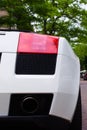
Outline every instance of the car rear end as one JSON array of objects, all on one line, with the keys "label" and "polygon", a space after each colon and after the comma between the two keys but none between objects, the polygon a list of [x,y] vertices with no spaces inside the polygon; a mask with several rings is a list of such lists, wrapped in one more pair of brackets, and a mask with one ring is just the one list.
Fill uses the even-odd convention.
[{"label": "car rear end", "polygon": [[79,94],[80,69],[79,59],[76,56],[72,50],[69,44],[65,38],[47,35],[38,34],[34,33],[18,32],[9,31],[11,32],[4,31],[6,32],[0,32],[0,123],[1,127],[16,128],[27,128],[31,129],[35,128],[42,129],[47,129],[51,130],[55,129],[68,130],[73,120],[74,115],[77,105]]}]

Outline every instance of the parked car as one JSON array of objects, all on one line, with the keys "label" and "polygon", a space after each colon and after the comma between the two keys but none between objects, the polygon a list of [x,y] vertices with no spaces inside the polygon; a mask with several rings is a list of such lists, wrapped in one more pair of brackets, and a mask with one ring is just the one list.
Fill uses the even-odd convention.
[{"label": "parked car", "polygon": [[87,72],[86,72],[83,77],[84,80],[87,80]]},{"label": "parked car", "polygon": [[87,70],[81,70],[80,73],[80,78],[83,78],[85,73],[86,73]]}]

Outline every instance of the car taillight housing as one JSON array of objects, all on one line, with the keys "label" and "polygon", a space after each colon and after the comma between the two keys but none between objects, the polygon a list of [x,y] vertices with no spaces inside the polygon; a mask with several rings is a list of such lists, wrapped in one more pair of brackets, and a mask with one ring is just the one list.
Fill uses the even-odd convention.
[{"label": "car taillight housing", "polygon": [[54,36],[44,35],[32,33],[20,33],[19,41],[18,46],[17,52],[22,53],[42,53],[53,54],[57,54],[58,52],[58,37]]},{"label": "car taillight housing", "polygon": [[58,37],[54,36],[44,35],[32,33],[20,33],[18,45],[17,51],[16,68],[16,74],[24,74],[24,75],[34,74],[38,75],[37,74],[43,75],[44,74],[48,75],[46,74],[53,74],[55,73],[56,59],[58,51]]}]

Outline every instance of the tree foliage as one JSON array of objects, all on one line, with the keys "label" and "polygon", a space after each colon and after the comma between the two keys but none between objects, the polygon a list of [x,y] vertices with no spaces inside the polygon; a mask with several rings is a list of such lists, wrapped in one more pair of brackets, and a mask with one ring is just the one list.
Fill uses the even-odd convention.
[{"label": "tree foliage", "polygon": [[[0,20],[1,21],[0,24],[1,25],[6,23],[10,29],[14,24],[16,24],[18,29],[33,31],[43,33],[55,35],[62,36],[66,37],[70,42],[79,42],[81,39],[84,40],[86,36],[87,30],[87,26],[85,30],[85,28],[84,24],[86,24],[86,14],[87,12],[83,9],[81,9],[80,4],[81,3],[87,3],[85,0],[42,0],[20,0],[21,1],[17,0],[13,1],[14,0],[1,0],[0,4],[0,8],[6,9],[10,16],[4,17],[1,19]],[[84,33],[84,38],[83,36]]]},{"label": "tree foliage", "polygon": [[81,67],[81,69],[86,69],[87,71],[87,44],[77,44],[76,46],[75,44],[74,50],[76,54],[80,59]]}]

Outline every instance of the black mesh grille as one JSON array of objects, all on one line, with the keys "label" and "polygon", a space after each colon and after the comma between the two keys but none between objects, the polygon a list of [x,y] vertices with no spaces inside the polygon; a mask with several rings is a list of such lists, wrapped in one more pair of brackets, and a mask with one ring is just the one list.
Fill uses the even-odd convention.
[{"label": "black mesh grille", "polygon": [[26,54],[21,53],[17,54],[16,64],[16,68],[15,73],[18,74],[53,74],[55,73],[55,69],[56,61],[57,54]]}]

